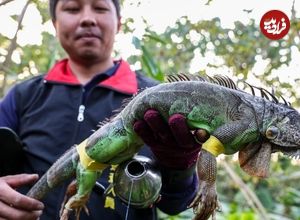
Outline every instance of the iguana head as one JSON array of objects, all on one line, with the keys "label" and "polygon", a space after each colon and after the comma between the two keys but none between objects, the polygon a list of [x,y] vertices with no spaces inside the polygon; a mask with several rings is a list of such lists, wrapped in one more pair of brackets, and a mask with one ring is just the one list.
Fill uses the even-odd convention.
[{"label": "iguana head", "polygon": [[265,118],[264,123],[265,125],[263,131],[263,135],[271,144],[272,148],[272,152],[277,152],[279,151],[290,156],[295,157],[300,157],[300,114],[294,109],[290,107],[283,105],[281,106],[277,105],[277,109],[273,110],[273,116],[269,115],[270,119]]},{"label": "iguana head", "polygon": [[294,109],[285,105],[276,104],[276,105],[265,106],[265,110],[263,120],[263,127],[261,131],[262,136],[258,141],[247,144],[243,149],[239,151],[239,156],[240,166],[249,174],[253,176],[264,177],[268,176],[269,168],[271,157],[271,153],[276,152],[282,152],[286,155],[296,158],[300,158],[300,114]]}]

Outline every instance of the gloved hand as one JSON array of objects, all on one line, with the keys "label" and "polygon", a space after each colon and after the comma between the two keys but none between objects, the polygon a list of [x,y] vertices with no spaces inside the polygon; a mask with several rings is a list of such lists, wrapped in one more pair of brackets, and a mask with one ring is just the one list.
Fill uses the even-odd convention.
[{"label": "gloved hand", "polygon": [[159,164],[163,165],[164,167],[179,170],[183,170],[191,167],[195,164],[197,160],[198,154],[201,148],[201,144],[196,142],[193,135],[190,131],[186,123],[186,120],[184,116],[180,114],[174,114],[168,119],[168,123],[165,122],[159,112],[153,109],[150,109],[145,112],[144,116],[144,120],[139,120],[135,122],[133,126],[134,130],[143,140],[151,149],[157,160]]}]

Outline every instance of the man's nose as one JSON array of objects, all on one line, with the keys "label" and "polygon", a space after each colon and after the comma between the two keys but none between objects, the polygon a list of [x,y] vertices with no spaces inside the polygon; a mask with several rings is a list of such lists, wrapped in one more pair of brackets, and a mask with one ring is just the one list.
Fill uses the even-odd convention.
[{"label": "man's nose", "polygon": [[92,10],[88,8],[87,8],[82,11],[81,21],[80,22],[81,26],[92,26],[96,25],[96,17]]}]

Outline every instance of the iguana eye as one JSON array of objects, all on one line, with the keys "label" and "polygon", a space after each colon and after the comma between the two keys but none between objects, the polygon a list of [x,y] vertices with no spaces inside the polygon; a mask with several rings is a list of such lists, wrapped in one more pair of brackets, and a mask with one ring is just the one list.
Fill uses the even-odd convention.
[{"label": "iguana eye", "polygon": [[279,131],[277,127],[272,126],[268,128],[266,132],[266,137],[271,140],[276,138],[278,135]]}]

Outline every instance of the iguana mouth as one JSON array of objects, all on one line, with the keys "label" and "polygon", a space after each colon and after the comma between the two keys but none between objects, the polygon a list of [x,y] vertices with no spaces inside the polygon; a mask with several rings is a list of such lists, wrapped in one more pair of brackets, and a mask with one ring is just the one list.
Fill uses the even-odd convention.
[{"label": "iguana mouth", "polygon": [[272,145],[272,153],[278,152],[282,152],[284,155],[289,157],[293,159],[300,159],[300,151],[299,147],[284,147],[277,145]]},{"label": "iguana mouth", "polygon": [[294,151],[283,152],[284,154],[293,159],[300,159],[300,150],[299,149]]}]

